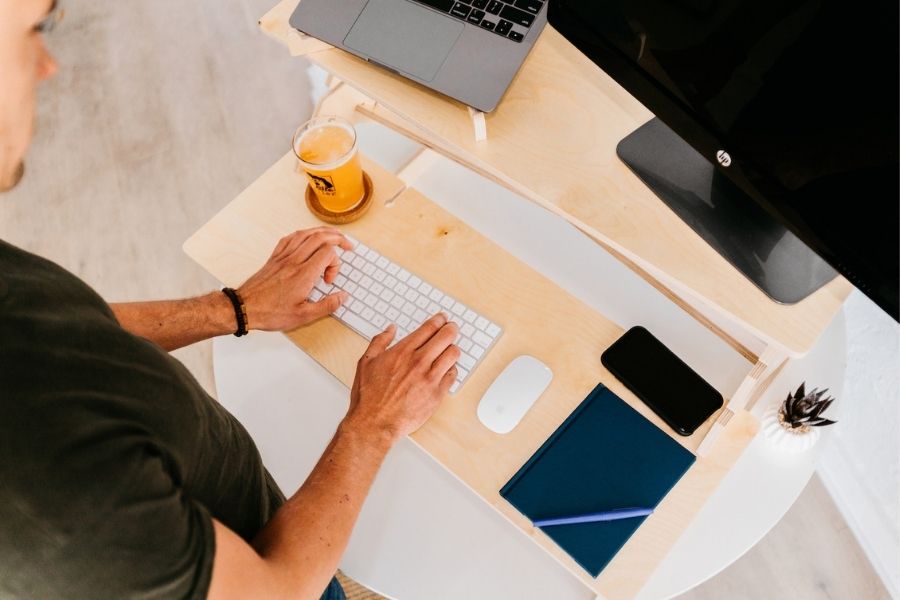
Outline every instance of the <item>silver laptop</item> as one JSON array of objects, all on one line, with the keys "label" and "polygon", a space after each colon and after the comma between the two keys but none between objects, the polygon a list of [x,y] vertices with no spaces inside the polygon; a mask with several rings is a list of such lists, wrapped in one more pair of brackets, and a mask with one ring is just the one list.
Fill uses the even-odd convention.
[{"label": "silver laptop", "polygon": [[547,22],[547,0],[303,0],[290,18],[291,25],[300,31],[329,43],[484,112],[492,111],[498,104]]}]

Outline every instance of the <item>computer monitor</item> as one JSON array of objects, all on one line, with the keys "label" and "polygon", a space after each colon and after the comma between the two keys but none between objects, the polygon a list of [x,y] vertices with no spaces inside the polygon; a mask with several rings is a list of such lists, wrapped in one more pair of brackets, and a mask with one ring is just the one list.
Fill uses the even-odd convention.
[{"label": "computer monitor", "polygon": [[900,71],[898,60],[898,4],[896,0],[849,3],[832,0],[550,0],[549,23],[658,117],[619,143],[618,154],[651,189],[706,240],[777,302],[796,303],[836,276],[832,266],[897,320],[900,273],[900,170],[898,160],[898,118]]}]

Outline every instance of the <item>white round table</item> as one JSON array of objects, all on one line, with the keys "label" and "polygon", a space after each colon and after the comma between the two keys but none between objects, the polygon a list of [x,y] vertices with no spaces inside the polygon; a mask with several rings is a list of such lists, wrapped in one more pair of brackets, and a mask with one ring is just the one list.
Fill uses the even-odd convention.
[{"label": "white round table", "polygon": [[[390,453],[367,500],[341,566],[350,577],[388,597],[404,600],[595,598],[593,593],[530,539],[407,439]],[[416,183],[416,187],[498,244],[622,326],[645,325],[720,391],[734,391],[748,366],[734,351],[563,220],[450,162],[439,159]],[[348,390],[282,335],[256,333],[244,338],[219,338],[214,341],[214,368],[219,400],[247,427],[260,449],[266,465],[287,495],[296,490],[312,469],[347,408]],[[753,441],[641,591],[639,598],[666,598],[678,595],[720,572],[757,543],[785,514],[811,478],[819,450],[829,437],[826,429],[816,449],[793,458],[773,451],[761,434]],[[755,408],[758,414],[804,380],[841,396],[846,354],[844,319],[841,313],[807,357],[790,362]],[[388,167],[403,164],[415,148],[379,127],[360,126],[361,148]]]}]

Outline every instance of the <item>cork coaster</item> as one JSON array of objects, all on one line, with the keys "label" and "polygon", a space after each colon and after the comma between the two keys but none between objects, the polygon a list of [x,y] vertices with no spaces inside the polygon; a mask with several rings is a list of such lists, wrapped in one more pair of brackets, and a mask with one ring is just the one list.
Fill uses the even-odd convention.
[{"label": "cork coaster", "polygon": [[361,202],[349,210],[344,212],[334,212],[323,207],[310,185],[306,187],[305,197],[307,206],[312,214],[322,221],[331,224],[346,224],[357,220],[364,216],[371,206],[374,195],[374,185],[370,177],[367,173],[363,172],[364,186],[364,196]]}]

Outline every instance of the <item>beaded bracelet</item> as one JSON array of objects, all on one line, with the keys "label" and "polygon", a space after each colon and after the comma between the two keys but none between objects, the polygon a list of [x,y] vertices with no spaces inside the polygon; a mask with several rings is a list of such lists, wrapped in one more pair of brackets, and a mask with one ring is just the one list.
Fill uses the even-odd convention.
[{"label": "beaded bracelet", "polygon": [[234,307],[237,324],[237,331],[233,334],[237,337],[242,337],[248,333],[248,322],[246,308],[242,300],[235,289],[225,287],[221,290],[229,299]]}]

